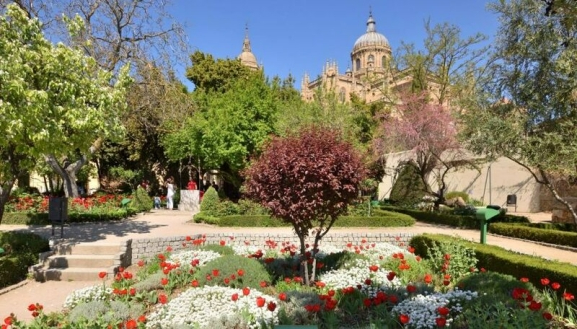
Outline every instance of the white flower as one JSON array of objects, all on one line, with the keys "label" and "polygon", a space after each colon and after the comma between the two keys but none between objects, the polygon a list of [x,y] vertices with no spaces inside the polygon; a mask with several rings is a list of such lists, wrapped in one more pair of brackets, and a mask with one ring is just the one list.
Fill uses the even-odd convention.
[{"label": "white flower", "polygon": [[68,295],[64,302],[63,307],[70,310],[77,306],[78,304],[101,300],[107,300],[111,297],[113,290],[110,288],[105,288],[104,285],[96,285],[77,290]]},{"label": "white flower", "polygon": [[438,308],[443,307],[447,307],[452,311],[446,318],[448,327],[453,320],[453,314],[462,312],[462,308],[459,301],[466,300],[470,300],[477,297],[477,292],[455,290],[445,293],[439,292],[428,295],[418,294],[409,299],[404,300],[392,308],[391,313],[399,315],[402,314],[409,316],[408,328],[436,328],[436,323],[435,319],[439,317]]},{"label": "white flower", "polygon": [[[271,312],[267,309],[267,305],[270,301],[278,304],[278,300],[271,296],[265,295],[255,290],[251,290],[249,296],[244,296],[242,290],[225,287],[213,286],[206,286],[202,288],[189,289],[178,296],[166,304],[159,307],[147,317],[146,328],[167,328],[185,325],[193,327],[206,328],[212,319],[218,319],[229,314],[244,313],[252,315],[246,319],[250,328],[260,328],[260,323],[263,322],[269,325],[278,323],[278,308]],[[266,299],[266,304],[262,307],[257,307],[256,301],[257,297],[262,297]],[[232,294],[238,294],[238,300],[232,301]]]},{"label": "white flower", "polygon": [[[341,289],[349,287],[353,287],[356,288],[359,284],[361,287],[360,291],[371,297],[375,296],[378,290],[385,290],[389,288],[401,287],[402,283],[395,277],[391,282],[386,278],[390,271],[380,267],[376,272],[371,272],[369,267],[374,264],[367,260],[357,259],[349,269],[343,268],[330,271],[319,277],[319,280],[325,283],[327,287],[334,289]],[[372,283],[371,285],[364,284],[367,279],[371,279]]]},{"label": "white flower", "polygon": [[219,253],[213,251],[207,250],[183,250],[174,253],[170,255],[166,262],[174,264],[178,263],[182,265],[190,265],[194,259],[200,260],[198,266],[202,266],[214,259],[221,257]]}]

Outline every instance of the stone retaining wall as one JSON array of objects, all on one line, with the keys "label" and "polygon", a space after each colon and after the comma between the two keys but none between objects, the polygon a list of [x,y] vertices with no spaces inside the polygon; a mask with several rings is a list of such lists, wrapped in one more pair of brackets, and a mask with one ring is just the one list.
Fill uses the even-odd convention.
[{"label": "stone retaining wall", "polygon": [[[186,236],[174,236],[168,237],[144,239],[135,239],[127,241],[127,256],[125,260],[131,259],[131,265],[134,264],[140,259],[149,258],[166,251],[167,247],[171,247],[174,252],[184,248],[183,244],[186,240]],[[320,245],[322,250],[322,245],[330,245],[345,248],[347,243],[353,243],[353,245],[360,245],[363,239],[368,243],[375,243],[384,242],[399,245],[406,245],[415,234],[409,233],[400,233],[396,234],[382,233],[339,233],[337,234],[327,234],[321,241]],[[274,241],[278,243],[287,242],[299,245],[298,238],[293,234],[236,234],[216,233],[216,234],[205,234],[206,244],[217,244],[221,241],[225,241],[226,245],[243,245],[247,244],[265,247],[267,241]],[[196,235],[189,235],[193,239],[198,239],[204,237],[201,233]],[[313,238],[306,241],[311,244],[313,243]],[[123,264],[127,267],[130,264]]]}]

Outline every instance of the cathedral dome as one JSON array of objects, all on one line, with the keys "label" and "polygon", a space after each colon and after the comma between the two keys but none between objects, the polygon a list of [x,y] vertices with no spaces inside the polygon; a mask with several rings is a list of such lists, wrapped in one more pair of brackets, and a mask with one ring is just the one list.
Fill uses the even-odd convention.
[{"label": "cathedral dome", "polygon": [[353,52],[354,52],[362,48],[370,46],[375,47],[381,47],[390,48],[389,42],[384,35],[377,32],[376,29],[376,23],[373,18],[371,13],[367,22],[367,28],[366,33],[359,37],[356,41],[353,47]]},{"label": "cathedral dome", "polygon": [[242,64],[251,68],[256,68],[258,67],[257,60],[255,56],[252,52],[243,51],[238,57]]}]

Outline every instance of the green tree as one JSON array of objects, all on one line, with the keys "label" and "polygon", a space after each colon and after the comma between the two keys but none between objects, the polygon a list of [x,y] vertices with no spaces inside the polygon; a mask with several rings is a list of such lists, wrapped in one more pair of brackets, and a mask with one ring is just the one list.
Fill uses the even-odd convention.
[{"label": "green tree", "polygon": [[[0,177],[2,185],[0,195],[0,219],[17,174],[34,168],[34,162],[41,157],[57,159],[72,153],[84,154],[94,147],[99,138],[119,136],[124,132],[118,118],[126,110],[125,93],[131,80],[128,75],[128,68],[122,69],[116,79],[115,86],[111,85],[112,74],[101,69],[93,58],[85,56],[82,51],[59,44],[54,47],[43,35],[40,21],[36,19],[29,19],[24,11],[15,6],[9,6],[5,15],[0,18],[0,94],[0,129],[6,133],[0,141],[0,153],[2,157],[0,164]],[[65,177],[75,180],[64,182],[67,195],[77,195],[75,175],[69,175]],[[77,19],[70,21],[73,30],[82,27],[82,22]],[[69,190],[73,187],[75,194]]]},{"label": "green tree", "polygon": [[198,101],[198,109],[195,114],[187,119],[183,128],[166,135],[163,141],[168,158],[173,161],[190,158],[200,159],[201,167],[209,169],[219,169],[225,181],[224,189],[228,196],[234,199],[239,198],[238,191],[242,183],[241,170],[245,168],[251,156],[255,155],[266,140],[273,134],[278,105],[271,88],[266,82],[261,72],[250,72],[247,77],[227,82],[229,87],[221,92],[215,90],[207,93],[202,90],[195,91],[195,97]]},{"label": "green tree", "polygon": [[230,85],[242,78],[247,78],[255,73],[242,64],[239,60],[223,59],[216,59],[210,54],[204,53],[197,50],[190,56],[191,66],[186,69],[186,76],[195,86],[195,91],[198,95],[199,92],[210,93],[217,92],[222,93],[233,87]]},{"label": "green tree", "polygon": [[486,94],[481,94],[476,104],[471,104],[463,119],[463,136],[468,148],[478,153],[494,157],[504,156],[528,170],[538,183],[547,187],[558,201],[565,205],[577,224],[577,214],[572,205],[559,195],[554,184],[555,177],[571,178],[577,176],[577,141],[575,133],[577,126],[577,72],[574,67],[577,60],[577,25],[567,23],[571,12],[563,10],[546,13],[552,1],[530,0],[513,0],[492,3],[490,7],[499,15],[501,25],[494,50],[494,63],[492,69],[493,83],[486,88]]}]

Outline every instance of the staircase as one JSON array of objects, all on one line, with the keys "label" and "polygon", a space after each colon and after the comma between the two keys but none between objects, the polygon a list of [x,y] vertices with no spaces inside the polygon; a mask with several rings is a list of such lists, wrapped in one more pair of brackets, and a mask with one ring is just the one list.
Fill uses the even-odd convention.
[{"label": "staircase", "polygon": [[41,256],[41,264],[32,267],[33,275],[37,281],[45,281],[49,280],[64,281],[94,281],[99,280],[99,273],[105,271],[111,276],[114,275],[119,266],[127,266],[126,259],[130,259],[127,255],[127,242],[105,243],[100,242],[98,243],[84,243],[74,244],[64,243],[53,246],[52,250],[45,255]]}]

